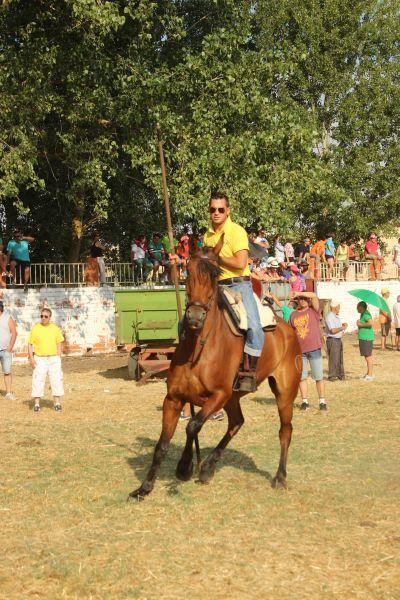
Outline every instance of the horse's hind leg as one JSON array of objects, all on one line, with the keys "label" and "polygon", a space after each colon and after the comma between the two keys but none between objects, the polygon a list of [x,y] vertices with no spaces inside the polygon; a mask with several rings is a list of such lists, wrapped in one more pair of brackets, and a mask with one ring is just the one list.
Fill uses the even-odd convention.
[{"label": "horse's hind leg", "polygon": [[163,412],[162,431],[159,439],[156,445],[151,466],[145,478],[140,487],[129,494],[128,500],[136,499],[141,500],[152,491],[161,463],[168,451],[170,441],[175,431],[179,418],[180,413],[182,409],[183,403],[177,400],[172,399],[167,395],[164,401],[163,408]]},{"label": "horse's hind leg", "polygon": [[243,424],[244,420],[240,404],[240,395],[235,392],[230,400],[224,408],[228,416],[228,428],[226,433],[216,447],[201,464],[199,475],[199,481],[207,484],[214,475],[216,466],[224,450],[233,437],[235,436]]},{"label": "horse's hind leg", "polygon": [[280,425],[279,435],[281,450],[279,464],[277,472],[271,483],[272,487],[277,488],[287,488],[286,479],[287,474],[286,470],[288,450],[291,442],[292,428],[293,404],[297,394],[297,385],[290,385],[286,386],[280,380],[279,373],[268,378],[271,389],[275,395],[280,419]]}]

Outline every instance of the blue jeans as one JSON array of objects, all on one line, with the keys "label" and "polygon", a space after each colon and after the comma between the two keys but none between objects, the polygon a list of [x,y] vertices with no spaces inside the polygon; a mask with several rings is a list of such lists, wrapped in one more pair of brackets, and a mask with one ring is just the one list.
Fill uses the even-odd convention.
[{"label": "blue jeans", "polygon": [[322,354],[321,349],[317,349],[313,351],[302,353],[302,370],[301,381],[307,380],[308,376],[308,364],[311,368],[311,375],[314,381],[321,381],[323,378],[323,365]]},{"label": "blue jeans", "polygon": [[2,366],[3,374],[7,375],[11,373],[12,361],[12,353],[8,352],[5,350],[1,350],[0,353],[0,362]]},{"label": "blue jeans", "polygon": [[264,334],[261,323],[256,302],[254,298],[252,286],[250,281],[242,281],[244,282],[232,283],[225,286],[234,292],[240,292],[241,294],[247,315],[248,327],[246,335],[244,351],[251,356],[259,357],[261,354],[264,342]]}]

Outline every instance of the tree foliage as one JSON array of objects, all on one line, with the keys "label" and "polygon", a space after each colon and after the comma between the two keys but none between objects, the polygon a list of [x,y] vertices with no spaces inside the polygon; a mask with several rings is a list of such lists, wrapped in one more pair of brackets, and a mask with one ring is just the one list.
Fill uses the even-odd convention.
[{"label": "tree foliage", "polygon": [[362,236],[370,229],[380,229],[399,218],[399,11],[395,0],[341,2],[337,0],[275,0],[266,1],[226,0],[53,0],[33,2],[9,0],[0,11],[0,89],[0,199],[5,207],[7,227],[18,224],[33,231],[42,242],[37,247],[38,257],[77,259],[85,249],[83,241],[94,227],[109,241],[123,244],[132,233],[164,228],[155,127],[159,121],[163,130],[174,223],[205,225],[207,199],[211,189],[223,189],[232,197],[235,219],[250,228],[263,224],[272,232],[293,233],[305,229],[314,233],[330,227],[347,236]]}]

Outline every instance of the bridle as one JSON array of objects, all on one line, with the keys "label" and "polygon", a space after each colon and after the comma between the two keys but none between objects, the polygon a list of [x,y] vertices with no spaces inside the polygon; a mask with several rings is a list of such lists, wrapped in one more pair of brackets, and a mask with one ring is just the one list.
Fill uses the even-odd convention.
[{"label": "bridle", "polygon": [[214,292],[210,297],[208,302],[207,304],[202,302],[195,301],[189,302],[186,304],[186,308],[185,313],[191,306],[201,308],[206,312],[206,315],[209,311],[211,307],[215,294]]}]

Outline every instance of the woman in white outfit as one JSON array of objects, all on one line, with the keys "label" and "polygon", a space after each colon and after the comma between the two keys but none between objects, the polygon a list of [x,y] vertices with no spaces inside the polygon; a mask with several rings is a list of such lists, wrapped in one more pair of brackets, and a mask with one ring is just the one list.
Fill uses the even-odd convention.
[{"label": "woman in white outfit", "polygon": [[62,342],[65,340],[59,327],[50,322],[51,318],[52,312],[49,308],[42,308],[40,315],[41,321],[32,327],[28,340],[28,349],[29,361],[33,369],[32,384],[32,396],[34,400],[34,412],[40,412],[40,400],[44,395],[45,382],[48,373],[54,401],[54,409],[59,413],[62,409],[60,401],[60,397],[64,395],[63,380],[63,375],[61,365]]}]

